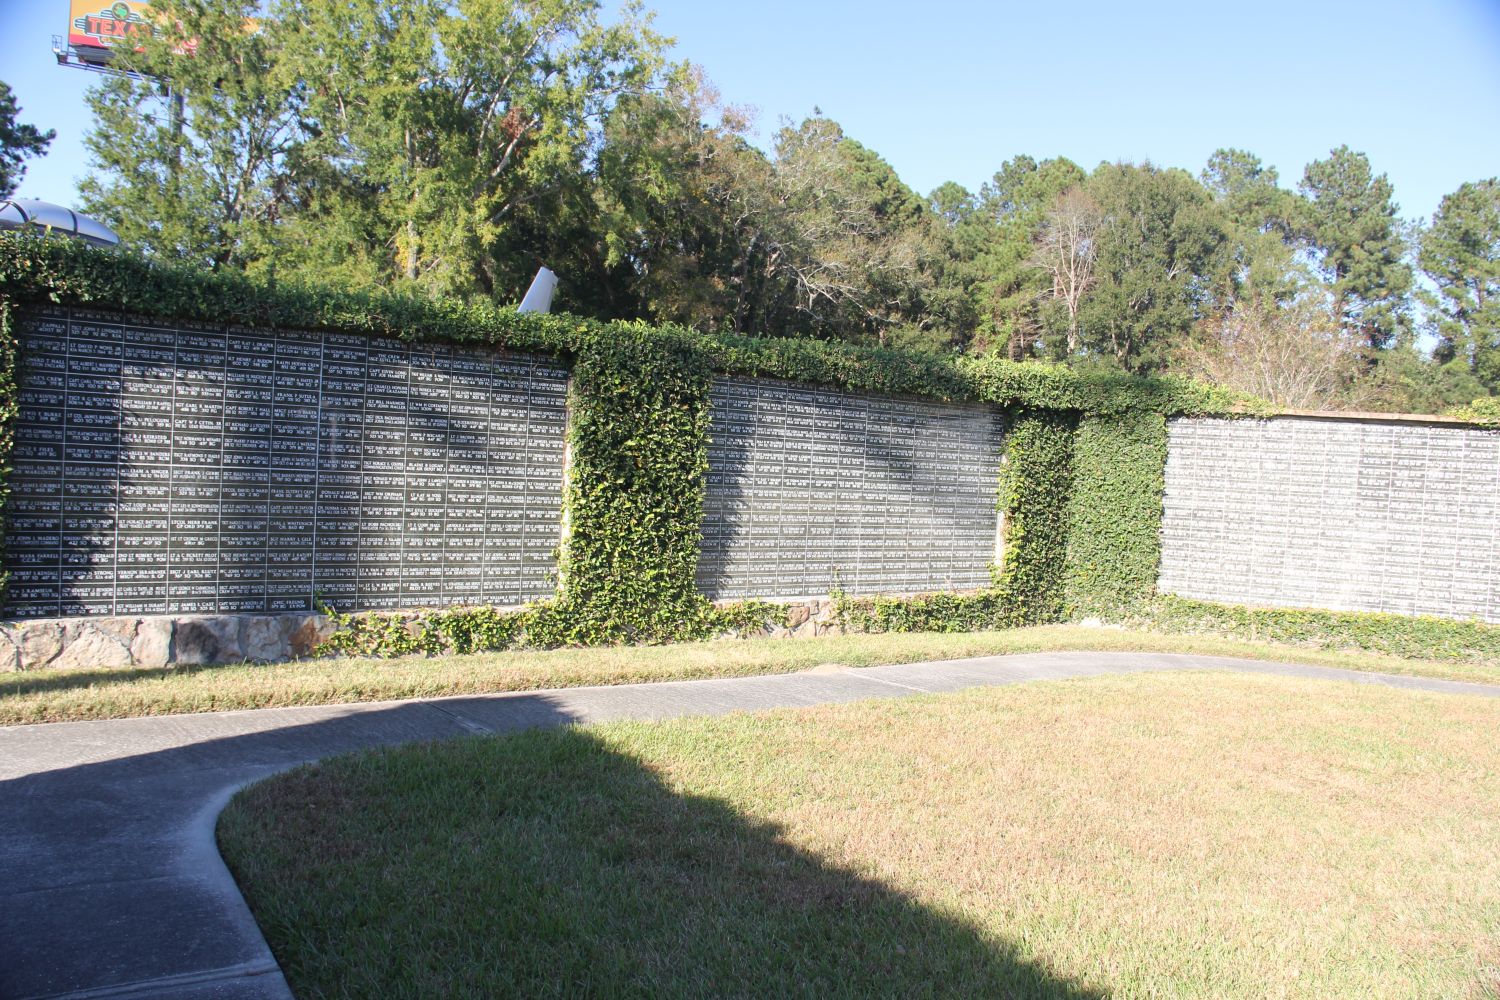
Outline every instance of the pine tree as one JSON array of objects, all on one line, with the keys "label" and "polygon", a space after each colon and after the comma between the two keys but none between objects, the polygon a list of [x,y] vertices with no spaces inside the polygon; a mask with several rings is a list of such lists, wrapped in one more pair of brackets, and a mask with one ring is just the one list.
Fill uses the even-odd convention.
[{"label": "pine tree", "polygon": [[1436,327],[1441,340],[1437,353],[1439,360],[1463,363],[1492,392],[1500,392],[1500,181],[1494,178],[1464,185],[1444,198],[1423,238],[1418,263],[1437,288],[1437,295],[1429,301],[1436,313]]},{"label": "pine tree", "polygon": [[1412,270],[1405,260],[1406,247],[1391,184],[1384,174],[1374,175],[1367,157],[1341,145],[1328,158],[1308,165],[1299,188],[1306,199],[1300,228],[1318,255],[1320,267],[1334,294],[1334,313],[1348,332],[1357,333],[1372,349],[1390,348],[1409,327],[1409,295],[1413,281]]},{"label": "pine tree", "polygon": [[44,155],[55,135],[55,129],[42,133],[33,125],[16,122],[20,110],[9,85],[0,80],[0,198],[8,198],[16,191],[26,172],[25,158]]}]

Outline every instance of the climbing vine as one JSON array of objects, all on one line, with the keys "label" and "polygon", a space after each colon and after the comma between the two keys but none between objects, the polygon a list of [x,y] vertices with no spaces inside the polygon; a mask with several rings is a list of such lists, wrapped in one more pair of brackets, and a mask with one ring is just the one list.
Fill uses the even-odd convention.
[{"label": "climbing vine", "polygon": [[591,336],[579,352],[573,370],[569,440],[573,460],[564,505],[569,527],[561,559],[562,597],[570,622],[565,639],[574,642],[663,641],[701,636],[710,626],[710,605],[694,588],[707,461],[709,367],[686,335],[616,324],[606,336]]},{"label": "climbing vine", "polygon": [[1153,594],[1160,560],[1160,531],[1168,440],[1165,415],[1155,412],[1137,411],[1106,417],[1091,415],[1080,421],[1075,444],[1073,486],[1067,502],[1066,557],[1061,581],[1065,591],[1064,610],[1071,616],[1108,613]]},{"label": "climbing vine", "polygon": [[[715,374],[775,377],[851,390],[990,404],[1005,410],[1008,434],[997,494],[1004,546],[990,587],[975,593],[898,598],[833,595],[844,627],[869,631],[952,630],[1017,626],[1098,614],[1121,621],[1133,614],[1176,629],[1241,629],[1240,611],[1154,597],[1169,415],[1272,412],[1264,402],[1174,378],[1144,378],[996,358],[960,358],[801,339],[755,338],[556,315],[523,315],[495,305],[261,282],[231,272],[205,272],[56,239],[0,235],[0,469],[8,469],[17,404],[15,328],[27,310],[51,306],[90,306],[146,317],[276,329],[319,330],[482,345],[552,355],[571,368],[564,545],[558,554],[558,594],[522,609],[467,608],[354,616],[329,608],[334,631],[327,650],[365,654],[440,653],[579,644],[658,642],[763,631],[783,620],[783,610],[759,601],[716,607],[695,590],[709,435],[708,393]],[[1291,612],[1268,621],[1275,635],[1324,634],[1403,652],[1436,640],[1467,649],[1491,649],[1492,631],[1365,622],[1366,615],[1319,619]],[[1476,405],[1468,420],[1494,420],[1493,410]]]}]

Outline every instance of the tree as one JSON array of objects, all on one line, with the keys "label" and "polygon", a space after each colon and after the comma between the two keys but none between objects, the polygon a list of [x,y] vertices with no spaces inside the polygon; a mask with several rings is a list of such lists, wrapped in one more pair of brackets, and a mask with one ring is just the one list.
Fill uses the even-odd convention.
[{"label": "tree", "polygon": [[0,80],[0,198],[9,198],[17,189],[26,172],[25,159],[45,155],[47,148],[55,137],[55,129],[42,133],[33,125],[16,122],[20,109],[8,84]]},{"label": "tree", "polygon": [[638,3],[624,3],[616,23],[604,23],[597,0],[425,0],[398,5],[372,0],[331,5],[313,0],[283,0],[278,15],[294,27],[288,52],[306,78],[317,82],[304,112],[310,152],[343,175],[342,198],[308,206],[317,220],[340,211],[349,197],[364,201],[379,241],[374,248],[388,277],[439,294],[517,295],[535,268],[534,248],[516,238],[545,228],[545,219],[579,207],[578,188],[602,137],[605,120],[621,97],[644,92],[657,82],[665,40],[653,32]]},{"label": "tree", "polygon": [[1258,231],[1279,228],[1283,231],[1290,231],[1294,196],[1279,186],[1278,171],[1273,167],[1264,165],[1257,156],[1243,150],[1221,148],[1212,155],[1200,176],[1203,185],[1225,209],[1228,218],[1234,224]]},{"label": "tree", "polygon": [[697,67],[685,67],[676,72],[662,92],[625,97],[609,118],[597,162],[600,260],[595,268],[637,315],[709,329],[728,328],[740,333],[771,329],[784,333],[791,287],[771,267],[770,255],[785,244],[769,160],[746,139],[754,118],[748,110],[726,105]]},{"label": "tree", "polygon": [[209,3],[204,0],[155,0],[153,7],[162,18],[140,53],[117,47],[115,63],[140,75],[136,77],[110,76],[91,89],[87,98],[95,120],[83,143],[91,155],[91,170],[80,186],[84,207],[111,225],[126,244],[158,255],[218,266],[242,266],[272,239],[267,230],[278,221],[288,202],[290,159],[297,142],[297,114],[306,87],[280,56],[284,25],[274,19],[264,20],[259,31],[246,31],[246,19],[257,11],[255,2]]},{"label": "tree", "polygon": [[1053,285],[1047,272],[1032,265],[1035,244],[1050,211],[1064,192],[1082,183],[1086,174],[1075,164],[1063,157],[1038,161],[1028,156],[1018,156],[1006,162],[980,190],[976,217],[982,228],[983,245],[974,259],[974,297],[981,320],[980,332],[984,339],[1003,346],[1008,356],[1017,360],[1032,356],[1037,347],[1047,347],[1055,357],[1067,354],[1066,338],[1046,324],[1043,305]]},{"label": "tree", "polygon": [[1099,235],[1104,223],[1104,216],[1097,203],[1081,188],[1073,188],[1063,193],[1048,212],[1035,241],[1032,255],[1028,261],[1031,266],[1042,271],[1050,278],[1053,300],[1065,307],[1067,318],[1066,352],[1069,357],[1077,354],[1081,346],[1078,318],[1084,297],[1094,284],[1094,270],[1098,255]]},{"label": "tree", "polygon": [[975,294],[975,284],[979,276],[976,261],[990,237],[992,228],[979,218],[979,201],[967,188],[954,182],[945,182],[928,195],[928,206],[935,220],[932,270],[933,282],[924,302],[934,325],[948,332],[952,347],[965,351],[982,350],[986,346],[975,339],[982,321]]},{"label": "tree", "polygon": [[[1033,244],[1054,201],[1064,191],[1084,180],[1084,172],[1065,158],[1038,161],[1024,154],[1006,162],[975,194],[951,181],[934,190],[927,201],[941,225],[937,251],[936,286],[929,294],[930,307],[953,333],[954,343],[978,354],[1001,350],[1016,361],[1031,356],[1049,337],[1040,312],[1051,283],[1044,273],[1031,265]],[[1066,347],[1057,346],[1055,353],[1062,354]]]},{"label": "tree", "polygon": [[1296,264],[1298,248],[1295,226],[1306,210],[1299,195],[1281,188],[1276,168],[1264,165],[1257,156],[1240,149],[1219,149],[1211,156],[1200,178],[1223,212],[1230,240],[1225,270],[1216,275],[1212,293],[1221,311],[1229,311],[1239,296],[1269,296],[1279,301],[1288,300],[1301,292],[1301,282],[1292,277],[1300,272]]},{"label": "tree", "polygon": [[1173,350],[1183,343],[1211,297],[1212,276],[1221,270],[1228,241],[1224,220],[1205,188],[1182,169],[1161,169],[1149,164],[1102,164],[1090,177],[1084,189],[1103,210],[1105,221],[1097,236],[1096,282],[1078,314],[1084,347],[1132,372],[1142,373],[1164,368]]},{"label": "tree", "polygon": [[1347,331],[1360,335],[1373,349],[1389,348],[1407,327],[1408,297],[1412,284],[1412,270],[1404,259],[1406,249],[1391,186],[1385,175],[1374,175],[1367,157],[1342,146],[1332,151],[1329,158],[1308,165],[1299,188],[1305,198],[1301,228],[1317,254],[1319,265],[1332,290],[1334,312]]},{"label": "tree", "polygon": [[1309,409],[1334,409],[1347,404],[1351,389],[1365,367],[1361,352],[1362,343],[1343,329],[1332,310],[1331,297],[1318,281],[1291,276],[1287,282],[1299,286],[1299,294],[1284,303],[1269,295],[1248,297],[1202,323],[1197,336],[1178,353],[1173,368],[1180,373],[1259,396],[1285,407]]},{"label": "tree", "polygon": [[820,114],[778,132],[775,159],[768,159],[748,143],[749,113],[723,103],[699,70],[687,67],[660,92],[622,98],[608,123],[597,163],[604,270],[648,316],[706,327],[894,342],[939,347],[949,332],[933,321],[934,314],[952,315],[937,293],[937,272],[945,260],[939,218],[875,153],[846,137],[838,125]]},{"label": "tree", "polygon": [[1492,392],[1500,392],[1500,180],[1493,178],[1475,183],[1465,183],[1456,191],[1444,197],[1422,239],[1418,263],[1437,288],[1429,303],[1436,313],[1436,328],[1440,338],[1437,356],[1440,361],[1462,363]]},{"label": "tree", "polygon": [[838,124],[817,114],[796,127],[786,126],[777,135],[773,177],[780,209],[785,212],[784,242],[771,250],[771,266],[788,277],[795,291],[795,307],[813,334],[854,339],[870,338],[884,344],[890,331],[901,326],[920,329],[926,326],[921,302],[935,282],[929,263],[936,221],[925,202],[902,183],[887,163],[869,149],[847,138]]},{"label": "tree", "polygon": [[1359,409],[1421,414],[1440,413],[1465,405],[1485,396],[1486,390],[1463,363],[1451,361],[1446,363],[1422,355],[1413,343],[1399,343],[1391,348],[1377,352],[1351,392],[1351,405]]},{"label": "tree", "polygon": [[658,80],[664,43],[635,4],[625,3],[615,24],[601,21],[597,0],[418,0],[397,5],[371,0],[277,0],[249,32],[244,19],[262,6],[252,0],[158,0],[161,27],[140,55],[122,53],[122,61],[148,78],[108,80],[91,97],[97,122],[89,140],[96,166],[84,189],[92,208],[147,251],[283,273],[335,276],[354,283],[400,283],[442,294],[518,295],[537,265],[536,236],[591,223],[590,160],[598,150],[605,120],[621,96],[643,92]]}]

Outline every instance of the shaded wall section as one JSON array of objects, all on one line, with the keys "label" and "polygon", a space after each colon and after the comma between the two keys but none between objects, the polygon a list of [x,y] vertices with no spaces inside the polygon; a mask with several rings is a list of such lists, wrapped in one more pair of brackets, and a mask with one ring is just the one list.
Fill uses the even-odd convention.
[{"label": "shaded wall section", "polygon": [[1500,431],[1418,422],[1283,417],[1269,420],[1179,419],[1170,422],[1159,590],[1187,597],[1240,604],[1423,614],[1500,623]]},{"label": "shaded wall section", "polygon": [[855,594],[908,593],[988,587],[990,565],[997,557],[996,481],[1003,442],[1001,414],[993,407],[946,404],[844,392],[770,380],[718,378],[712,387],[709,462],[698,585],[709,598],[771,597],[786,598],[826,594],[836,586]]},{"label": "shaded wall section", "polygon": [[32,311],[20,322],[19,406],[5,553],[9,582],[4,611],[13,618],[309,611],[318,597],[343,610],[519,603],[551,595],[563,482],[565,371],[549,359],[470,348],[347,335],[140,322],[114,313],[73,310]]}]

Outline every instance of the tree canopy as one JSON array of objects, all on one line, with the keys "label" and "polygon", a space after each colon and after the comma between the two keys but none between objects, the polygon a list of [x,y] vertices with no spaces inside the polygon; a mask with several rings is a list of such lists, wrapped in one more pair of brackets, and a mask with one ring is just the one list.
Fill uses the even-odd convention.
[{"label": "tree canopy", "polygon": [[[759,149],[753,111],[727,102],[695,65],[667,61],[668,44],[635,1],[607,8],[598,0],[354,0],[334,5],[315,0],[156,0],[164,29],[121,63],[140,76],[103,78],[90,92],[92,169],[81,187],[85,206],[146,252],[217,268],[466,299],[516,300],[540,264],[560,273],[559,306],[588,315],[682,323],[708,329],[850,340],[1147,372],[1192,371],[1324,406],[1442,407],[1500,390],[1500,192],[1494,179],[1474,181],[1448,196],[1429,226],[1401,218],[1390,181],[1363,154],[1341,145],[1307,166],[1294,189],[1249,150],[1218,149],[1198,173],[1149,163],[1101,163],[1089,170],[1063,157],[1012,156],[976,192],[950,181],[924,196],[907,186],[888,162],[822,113],[782,123]],[[0,90],[1,180],[13,187],[22,157],[41,153],[49,136],[15,124],[14,100]]]}]

